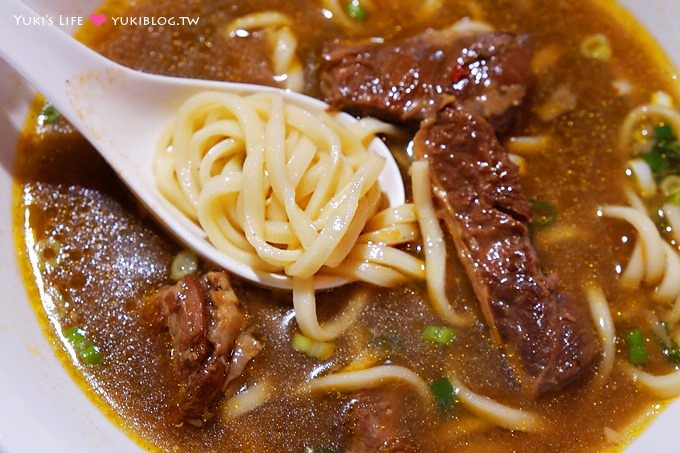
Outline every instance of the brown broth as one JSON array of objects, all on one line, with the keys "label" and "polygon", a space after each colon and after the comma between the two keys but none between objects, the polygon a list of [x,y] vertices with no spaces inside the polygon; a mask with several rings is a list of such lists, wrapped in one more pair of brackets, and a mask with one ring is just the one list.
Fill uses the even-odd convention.
[{"label": "brown broth", "polygon": [[[323,447],[340,448],[343,434],[342,413],[351,396],[330,394],[311,398],[293,392],[310,374],[342,367],[369,344],[396,342],[391,351],[387,347],[382,359],[411,368],[430,383],[452,369],[477,392],[539,414],[545,421],[545,430],[530,435],[470,422],[474,417],[460,406],[451,416],[426,407],[405,389],[400,394],[409,409],[402,416],[421,451],[598,451],[606,446],[604,427],[623,431],[640,416],[658,413],[658,401],[637,389],[618,364],[606,385],[601,386],[588,376],[559,394],[533,401],[523,398],[502,353],[492,344],[481,320],[460,331],[451,347],[435,347],[419,339],[423,326],[438,323],[427,302],[422,284],[374,291],[371,303],[351,332],[338,340],[335,355],[324,364],[294,351],[289,342],[295,327],[290,296],[240,283],[247,315],[266,347],[226,395],[264,375],[275,383],[275,393],[269,403],[230,423],[219,420],[202,428],[174,425],[172,399],[176,386],[171,368],[168,338],[140,320],[140,299],[168,279],[168,268],[179,247],[153,224],[94,150],[63,119],[57,126],[36,126],[34,121],[24,135],[17,159],[16,180],[21,189],[13,208],[20,213],[17,229],[36,273],[26,277],[29,284],[41,281],[43,314],[52,322],[49,335],[61,344],[56,332],[65,327],[80,325],[106,355],[99,366],[73,365],[91,396],[114,411],[118,422],[149,446],[165,451],[301,451]],[[512,0],[448,1],[432,19],[418,24],[413,18],[413,2],[374,0],[382,9],[350,33],[322,18],[317,2],[307,0],[203,1],[139,1],[127,10],[112,2],[102,9],[130,16],[200,16],[199,27],[86,27],[79,36],[103,54],[130,67],[161,74],[271,84],[271,71],[263,38],[229,41],[220,30],[232,19],[255,10],[275,9],[290,15],[300,43],[298,51],[307,77],[306,92],[319,94],[315,73],[323,43],[336,38],[379,36],[389,38],[410,35],[428,26],[443,27],[466,15],[488,21],[497,28],[530,34],[537,50],[551,44],[558,47],[562,55],[553,66],[539,74],[528,103],[540,106],[559,85],[567,84],[578,97],[578,108],[553,123],[543,123],[532,113],[520,134],[547,134],[554,138],[550,151],[528,159],[528,173],[521,182],[527,195],[555,203],[559,213],[558,225],[573,225],[580,232],[573,238],[548,244],[539,231],[534,239],[546,270],[558,272],[562,288],[582,300],[584,282],[598,282],[608,294],[619,330],[643,323],[640,310],[647,305],[649,291],[624,290],[615,277],[615,264],[625,263],[631,249],[620,238],[633,232],[613,222],[603,222],[593,214],[602,203],[622,203],[625,159],[616,146],[617,130],[625,114],[660,88],[672,93],[671,81],[659,60],[618,21],[589,2]],[[478,314],[474,296],[454,253],[450,253],[448,274],[450,300]],[[610,62],[594,62],[579,56],[580,40],[592,32],[608,35],[615,55]],[[52,271],[31,251],[36,240],[52,236],[62,244],[62,265]],[[321,318],[339,310],[351,287],[318,296]],[[613,79],[627,79],[635,88],[628,96],[617,96],[611,86]],[[659,354],[652,354],[652,369],[667,369]]]}]

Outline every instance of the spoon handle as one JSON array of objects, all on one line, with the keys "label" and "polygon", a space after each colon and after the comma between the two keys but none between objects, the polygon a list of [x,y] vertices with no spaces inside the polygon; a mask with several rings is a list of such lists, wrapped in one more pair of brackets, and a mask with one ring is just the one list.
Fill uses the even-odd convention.
[{"label": "spoon handle", "polygon": [[33,87],[39,87],[45,97],[56,106],[58,110],[68,118],[74,120],[77,116],[77,111],[70,98],[73,94],[70,86],[78,76],[118,66],[80,43],[51,23],[55,19],[39,14],[18,0],[1,0],[0,5],[0,56],[19,72]]}]

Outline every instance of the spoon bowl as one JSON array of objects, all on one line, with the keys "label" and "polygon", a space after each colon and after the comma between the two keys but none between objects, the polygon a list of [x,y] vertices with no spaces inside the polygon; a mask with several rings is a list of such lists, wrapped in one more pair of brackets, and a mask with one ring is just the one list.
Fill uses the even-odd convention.
[{"label": "spoon bowl", "polygon": [[[321,112],[328,109],[328,105],[317,99],[291,91],[266,86],[159,76],[133,70],[111,61],[81,44],[64,32],[51,25],[17,26],[14,16],[36,17],[41,16],[18,0],[4,0],[0,5],[0,55],[45,96],[98,151],[150,213],[180,242],[214,264],[262,286],[292,290],[292,279],[284,274],[257,271],[217,250],[208,240],[204,231],[174,206],[158,191],[153,173],[153,154],[164,127],[187,98],[201,91],[217,91],[240,95],[248,95],[260,92],[279,92],[286,103],[293,104],[311,112]],[[403,204],[405,199],[403,182],[396,162],[383,142],[376,137],[368,148],[386,158],[386,164],[378,179],[391,207]],[[342,277],[315,277],[315,289],[328,289],[347,283]],[[358,121],[350,115],[339,113],[335,118],[343,125],[348,126]]]}]

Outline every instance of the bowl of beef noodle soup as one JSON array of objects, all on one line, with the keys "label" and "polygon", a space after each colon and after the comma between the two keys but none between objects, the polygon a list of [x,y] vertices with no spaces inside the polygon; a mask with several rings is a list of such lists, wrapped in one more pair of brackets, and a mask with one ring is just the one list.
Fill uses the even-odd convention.
[{"label": "bowl of beef noodle soup", "polygon": [[[266,85],[301,92],[327,102],[331,108],[320,117],[287,104],[276,94],[231,97],[209,91],[186,98],[159,135],[152,171],[160,194],[222,251],[262,272],[288,275],[293,288],[271,289],[237,277],[199,257],[158,226],[97,153],[60,112],[0,60],[2,105],[1,272],[3,314],[0,318],[0,451],[231,451],[229,452],[677,451],[680,384],[680,97],[675,67],[680,64],[679,5],[671,1],[638,2],[505,0],[427,0],[418,4],[399,0],[115,1],[98,2],[28,2],[41,16],[13,18],[17,27],[57,25],[111,60],[149,73]],[[389,203],[378,178],[385,161],[367,147],[373,139],[384,140],[402,171],[405,202]],[[315,289],[315,277],[338,276],[348,283],[330,290]],[[336,120],[341,110],[360,119],[351,126]]]}]

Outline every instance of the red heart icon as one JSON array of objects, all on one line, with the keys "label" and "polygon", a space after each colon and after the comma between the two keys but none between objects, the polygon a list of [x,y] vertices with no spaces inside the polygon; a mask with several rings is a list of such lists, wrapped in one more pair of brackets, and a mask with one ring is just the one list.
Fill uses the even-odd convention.
[{"label": "red heart icon", "polygon": [[99,26],[105,22],[107,18],[105,14],[101,13],[97,13],[99,14],[90,14],[89,19],[95,26]]}]

